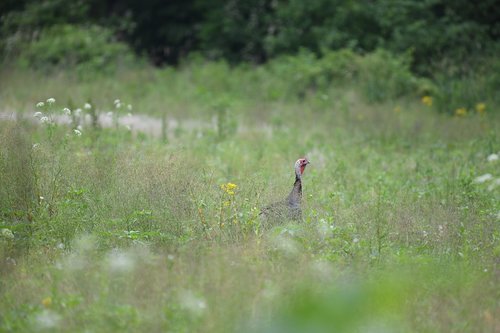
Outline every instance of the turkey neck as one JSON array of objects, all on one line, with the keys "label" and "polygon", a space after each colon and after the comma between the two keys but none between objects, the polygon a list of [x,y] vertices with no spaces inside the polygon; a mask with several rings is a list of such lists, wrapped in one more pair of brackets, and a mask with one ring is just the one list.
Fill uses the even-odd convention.
[{"label": "turkey neck", "polygon": [[288,202],[291,204],[300,204],[302,192],[302,186],[300,173],[296,173],[296,176],[293,188],[291,192],[288,197]]}]

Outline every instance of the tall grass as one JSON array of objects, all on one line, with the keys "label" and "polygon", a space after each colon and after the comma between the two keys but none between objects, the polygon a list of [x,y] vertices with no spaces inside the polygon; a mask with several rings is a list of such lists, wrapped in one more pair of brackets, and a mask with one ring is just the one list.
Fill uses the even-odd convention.
[{"label": "tall grass", "polygon": [[[498,317],[499,194],[497,154],[500,146],[497,106],[486,101],[487,112],[449,117],[421,103],[420,96],[399,98],[391,93],[376,104],[369,104],[362,85],[345,77],[324,84],[314,79],[305,85],[262,75],[264,69],[231,69],[220,63],[181,68],[124,72],[116,78],[102,78],[93,82],[74,81],[66,75],[48,79],[43,86],[33,74],[12,75],[3,71],[11,84],[1,92],[8,106],[27,119],[0,122],[0,242],[1,276],[0,327],[5,331],[137,331],[212,332],[239,331],[261,332],[360,331],[495,331],[499,326]],[[133,104],[133,113],[163,114],[183,120],[167,140],[146,134],[135,134],[123,127],[101,128],[83,124],[80,137],[71,125],[39,123],[32,115],[35,103],[51,95],[57,102],[43,113],[57,114],[71,102],[78,106],[90,100],[98,113],[114,110],[113,99],[120,98]],[[263,225],[258,215],[260,207],[285,197],[293,183],[293,162],[304,154],[312,163],[304,174],[303,223],[287,221],[271,226]],[[238,185],[234,192],[223,190],[226,183]],[[24,91],[14,89],[24,83]]]}]

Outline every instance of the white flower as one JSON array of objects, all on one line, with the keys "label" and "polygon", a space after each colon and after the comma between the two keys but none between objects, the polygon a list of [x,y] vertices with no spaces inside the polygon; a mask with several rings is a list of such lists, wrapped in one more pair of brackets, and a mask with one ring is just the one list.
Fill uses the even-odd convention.
[{"label": "white flower", "polygon": [[490,162],[497,161],[499,159],[499,155],[494,153],[492,154],[491,154],[487,157],[487,161]]},{"label": "white flower", "polygon": [[81,136],[82,134],[80,130],[76,129],[74,129],[74,134],[77,136]]},{"label": "white flower", "polygon": [[34,143],[32,147],[32,149],[36,150],[39,146],[41,144],[37,143]]},{"label": "white flower", "polygon": [[175,258],[175,256],[171,254],[170,253],[167,257],[168,260],[173,261]]},{"label": "white flower", "polygon": [[14,235],[10,229],[4,228],[0,230],[0,232],[1,236],[2,236],[7,239],[14,239]]},{"label": "white flower", "polygon": [[197,296],[190,290],[185,290],[179,293],[179,302],[182,308],[191,312],[196,315],[200,315],[206,310],[207,306],[206,301],[202,298]]},{"label": "white flower", "polygon": [[121,103],[120,99],[115,99],[113,103],[116,105],[117,104]]},{"label": "white flower", "polygon": [[80,115],[82,111],[80,108],[77,108],[74,112],[76,116],[80,116]]},{"label": "white flower", "polygon": [[116,250],[112,250],[107,256],[109,267],[112,271],[120,273],[121,272],[126,272],[130,271],[134,268],[135,264],[134,258],[133,258],[127,253]]},{"label": "white flower", "polygon": [[46,116],[44,116],[40,118],[40,121],[43,123],[47,123],[49,122],[49,118]]},{"label": "white flower", "polygon": [[6,261],[6,263],[11,265],[16,266],[17,264],[16,260],[14,259],[15,258],[7,257],[5,261]]},{"label": "white flower", "polygon": [[45,105],[44,102],[38,102],[36,105],[37,108],[41,108]]},{"label": "white flower", "polygon": [[113,115],[113,112],[109,111],[111,112],[107,112],[107,116],[110,117],[114,116]]},{"label": "white flower", "polygon": [[34,113],[34,117],[38,118],[42,116],[43,115],[42,112],[39,111]]},{"label": "white flower", "polygon": [[125,125],[125,128],[129,131],[131,131],[131,126],[129,125]]},{"label": "white flower", "polygon": [[85,103],[84,105],[84,109],[88,109],[87,110],[92,108],[91,104],[89,103]]},{"label": "white flower", "polygon": [[496,178],[498,179],[493,180],[491,184],[488,186],[488,190],[490,191],[494,190],[497,186],[500,186],[500,178]]},{"label": "white flower", "polygon": [[128,104],[127,107],[128,110],[132,110],[133,108],[131,104]]},{"label": "white flower", "polygon": [[52,329],[58,326],[62,320],[61,316],[57,313],[53,311],[49,310],[45,310],[40,313],[38,313],[35,317],[35,327],[38,329],[46,330],[47,329]]},{"label": "white flower", "polygon": [[64,108],[63,111],[65,115],[70,116],[71,114],[71,110],[68,108]]},{"label": "white flower", "polygon": [[53,98],[48,98],[46,102],[49,104],[51,104],[55,103],[55,99]]},{"label": "white flower", "polygon": [[491,174],[487,173],[487,174],[482,175],[475,178],[474,181],[476,183],[483,183],[492,179],[493,179],[493,176]]},{"label": "white flower", "polygon": [[122,104],[120,103],[116,103],[115,106],[117,109],[121,108]]},{"label": "white flower", "polygon": [[40,200],[44,200],[44,197],[42,196],[39,197]]},{"label": "white flower", "polygon": [[76,129],[81,131],[82,130],[82,126],[80,125],[78,125]]}]

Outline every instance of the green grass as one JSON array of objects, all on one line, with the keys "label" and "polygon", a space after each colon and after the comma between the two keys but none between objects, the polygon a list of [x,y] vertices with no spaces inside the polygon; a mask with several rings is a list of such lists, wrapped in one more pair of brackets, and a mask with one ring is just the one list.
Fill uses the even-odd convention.
[{"label": "green grass", "polygon": [[[500,150],[498,106],[487,103],[486,113],[456,117],[440,114],[421,103],[417,95],[368,104],[355,80],[330,84],[321,91],[307,90],[305,94],[266,95],[279,79],[263,76],[252,81],[261,71],[222,68],[220,63],[205,67],[188,67],[178,70],[135,70],[92,81],[77,81],[65,74],[47,78],[24,72],[3,72],[1,96],[6,110],[24,115],[26,119],[0,121],[0,331],[37,331],[300,332],[353,332],[374,330],[396,332],[496,332],[499,327],[500,186],[493,185],[499,179],[498,162],[486,158]],[[78,137],[69,125],[42,125],[31,122],[36,103],[49,97],[57,99],[50,112],[59,113],[64,106],[81,107],[89,99],[102,114],[112,109],[115,98],[134,105],[133,112],[179,119],[181,125],[165,140],[145,134],[136,135],[123,128],[94,128],[84,125]],[[304,155],[312,162],[304,175],[304,222],[289,222],[265,228],[257,217],[260,208],[287,195],[293,183],[293,162]],[[238,185],[234,195],[225,192],[220,185],[230,182]],[[488,173],[495,179],[480,183],[475,178]],[[206,126],[191,126],[188,119]]]}]

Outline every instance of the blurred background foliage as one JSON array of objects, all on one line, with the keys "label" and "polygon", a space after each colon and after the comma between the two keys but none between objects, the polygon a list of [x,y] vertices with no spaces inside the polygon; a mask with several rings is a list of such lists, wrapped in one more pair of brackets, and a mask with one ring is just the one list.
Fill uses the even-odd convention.
[{"label": "blurred background foliage", "polygon": [[273,0],[226,0],[204,1],[199,0],[177,1],[145,0],[141,1],[89,0],[5,0],[0,4],[3,56],[11,56],[22,51],[23,43],[36,41],[41,38],[49,38],[44,32],[60,25],[74,25],[73,33],[77,34],[84,28],[92,38],[95,24],[109,31],[113,38],[130,46],[136,53],[146,55],[156,64],[177,63],[181,57],[195,51],[200,52],[210,58],[223,58],[233,62],[249,61],[262,62],[283,54],[294,54],[304,47],[319,56],[327,50],[337,50],[347,48],[362,54],[380,48],[396,53],[411,52],[413,70],[427,74],[431,65],[437,66],[442,61],[459,62],[476,55],[498,50],[498,38],[500,34],[500,10],[495,0],[486,0],[476,4],[463,0],[427,0],[423,1],[401,0],[360,1],[344,0],[281,1]]},{"label": "blurred background foliage", "polygon": [[[0,3],[0,54],[3,63],[46,72],[55,69],[75,69],[82,78],[91,73],[111,73],[120,68],[129,68],[147,61],[156,66],[174,66],[191,63],[202,64],[206,61],[219,62],[232,68],[266,63],[271,74],[294,83],[299,97],[332,83],[333,78],[357,78],[368,100],[376,102],[411,94],[421,96],[431,93],[439,110],[448,110],[455,106],[471,107],[479,101],[499,103],[500,71],[500,8],[495,0],[486,0],[476,4],[463,0],[363,0],[359,1],[343,0],[280,1],[276,0],[216,0],[212,1],[110,0],[5,0]],[[371,89],[382,85],[384,89]]]}]

